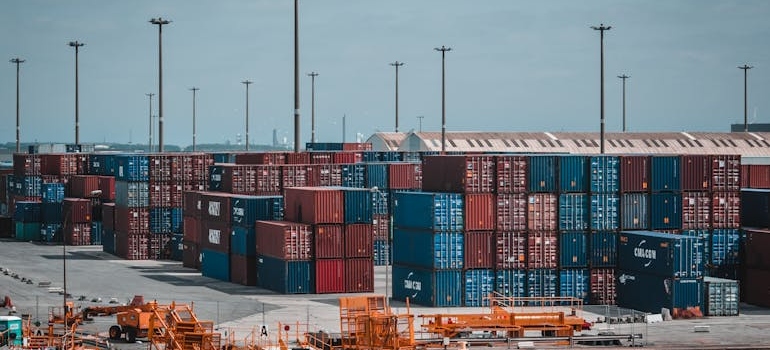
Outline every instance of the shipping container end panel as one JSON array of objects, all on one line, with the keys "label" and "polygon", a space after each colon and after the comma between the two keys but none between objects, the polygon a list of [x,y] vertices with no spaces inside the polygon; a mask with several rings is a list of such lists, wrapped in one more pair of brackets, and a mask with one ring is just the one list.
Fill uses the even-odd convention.
[{"label": "shipping container end panel", "polygon": [[494,239],[494,235],[492,231],[469,231],[465,233],[464,242],[464,267],[467,269],[490,269],[494,267],[495,256],[493,248]]},{"label": "shipping container end panel", "polygon": [[433,307],[446,307],[461,306],[463,294],[462,289],[462,270],[430,270],[418,269],[397,265],[393,265],[393,278],[392,295],[395,300],[404,301],[408,298],[411,302],[415,304]]},{"label": "shipping container end panel", "polygon": [[703,280],[690,278],[681,279],[632,271],[618,270],[617,275],[617,298],[618,306],[629,308],[645,312],[659,313],[663,307],[669,309],[675,316],[678,310],[684,310],[688,308],[703,308]]},{"label": "shipping container end panel", "polygon": [[315,275],[313,263],[310,261],[289,261],[267,256],[258,256],[257,259],[258,286],[264,288],[284,294],[303,294],[314,293],[315,281]]},{"label": "shipping container end panel", "polygon": [[465,229],[469,231],[479,231],[492,230],[495,228],[494,195],[490,193],[482,193],[480,194],[466,194],[464,205],[465,209],[464,213],[465,221]]},{"label": "shipping container end panel", "polygon": [[636,271],[641,273],[680,278],[698,278],[704,275],[704,263],[703,259],[704,247],[703,240],[697,237],[645,231],[625,231],[618,234],[618,268],[627,271]]},{"label": "shipping container end panel", "polygon": [[464,271],[464,301],[463,305],[467,307],[474,307],[489,306],[489,295],[493,293],[495,289],[495,272],[491,269],[469,269]]},{"label": "shipping container end panel", "polygon": [[344,269],[345,265],[345,260],[341,259],[316,259],[314,263],[315,264],[316,282],[315,290],[317,294],[340,293],[345,292],[345,273]]},{"label": "shipping container end panel", "polygon": [[495,208],[496,212],[496,231],[500,232],[509,231],[523,231],[527,229],[527,212],[528,208],[527,201],[527,195],[520,193],[502,193],[496,195],[496,204]]},{"label": "shipping container end panel", "polygon": [[369,257],[367,258],[353,258],[345,259],[344,275],[345,283],[345,293],[359,293],[374,292],[374,278],[373,259]]}]

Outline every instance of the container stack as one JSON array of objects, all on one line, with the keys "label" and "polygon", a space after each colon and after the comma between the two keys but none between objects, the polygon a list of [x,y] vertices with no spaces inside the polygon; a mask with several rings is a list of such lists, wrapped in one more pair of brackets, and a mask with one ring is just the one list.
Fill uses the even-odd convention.
[{"label": "container stack", "polygon": [[194,227],[198,227],[198,246],[200,257],[200,268],[202,275],[223,281],[230,281],[230,266],[231,242],[233,230],[232,225],[232,193],[202,192],[200,196],[200,219]]},{"label": "container stack", "polygon": [[102,213],[102,204],[115,201],[115,182],[114,177],[110,176],[90,175],[75,175],[70,178],[67,188],[68,188],[67,194],[71,197],[87,199],[91,201],[92,206],[91,225],[91,237],[90,241],[92,245],[101,245],[104,232],[104,227]]},{"label": "container stack", "polygon": [[[559,190],[560,174],[558,166],[560,157],[549,155],[537,155],[529,157],[529,192],[527,202],[527,237],[526,241],[527,263],[526,297],[558,297],[559,289],[558,257],[559,243],[558,231],[559,227]],[[573,180],[576,190],[585,192],[583,182]],[[573,175],[584,179],[584,171],[577,166],[577,171]],[[583,164],[583,157],[573,157],[578,163]],[[580,199],[575,199],[575,204],[579,203]],[[566,169],[569,161],[565,160]],[[576,225],[582,224],[579,219]]]},{"label": "container stack", "polygon": [[620,192],[622,188],[621,179],[621,159],[615,156],[592,156],[588,158],[589,164],[589,186],[591,206],[590,214],[591,218],[590,232],[586,240],[590,253],[587,258],[590,268],[586,280],[589,284],[589,302],[597,304],[614,304],[616,299],[614,272],[617,256],[616,246],[617,242],[617,232],[621,227],[623,220],[621,205],[622,199]]},{"label": "container stack", "polygon": [[741,176],[740,155],[711,155],[710,159],[710,178],[712,195],[711,199],[712,207],[712,229],[709,240],[705,243],[708,247],[708,256],[706,260],[707,272],[709,276],[735,280],[739,278],[740,262],[740,248],[742,244],[744,234],[741,230],[741,197],[740,188]]},{"label": "container stack", "polygon": [[114,157],[115,175],[115,208],[114,215],[115,227],[114,231],[116,255],[126,260],[145,260],[150,259],[149,245],[150,237],[149,186],[149,158],[145,155],[119,155]]},{"label": "container stack", "polygon": [[231,200],[231,209],[232,236],[230,240],[230,282],[248,286],[255,286],[257,275],[256,271],[257,263],[255,225],[257,220],[283,220],[283,196],[262,196],[232,195]]},{"label": "container stack", "polygon": [[39,239],[44,242],[61,242],[62,236],[61,237],[62,215],[62,203],[65,197],[65,188],[64,184],[58,183],[47,183],[42,185],[42,201],[40,205],[41,225]]},{"label": "container stack", "polygon": [[91,240],[92,218],[93,209],[91,200],[82,198],[64,198],[62,205],[62,210],[63,216],[61,229],[64,236],[64,240],[67,245],[91,245]]},{"label": "container stack", "polygon": [[256,236],[257,272],[257,286],[284,294],[305,294],[314,292],[316,274],[314,272],[314,265],[312,260],[312,230],[310,225],[285,221],[257,221],[255,225]]},{"label": "container stack", "polygon": [[496,189],[495,201],[496,221],[493,244],[494,264],[496,274],[495,281],[495,291],[506,296],[515,297],[527,297],[526,285],[527,243],[527,228],[529,161],[529,157],[516,155],[500,155],[495,157],[496,167],[495,185]]},{"label": "container stack", "polygon": [[[741,290],[742,296],[741,300],[748,303],[766,307],[770,307],[770,299],[767,294],[770,289],[770,230],[765,226],[762,228],[744,228],[746,234],[744,258],[745,264],[743,279],[741,280],[743,288]],[[766,222],[769,218],[766,214],[761,220]],[[765,192],[765,201],[767,201],[767,192]],[[765,205],[763,210],[767,211],[767,206]]]},{"label": "container stack", "polygon": [[201,240],[200,225],[202,206],[201,195],[205,192],[201,191],[185,191],[183,195],[183,225],[184,231],[182,239],[182,266],[200,270],[200,242]]}]

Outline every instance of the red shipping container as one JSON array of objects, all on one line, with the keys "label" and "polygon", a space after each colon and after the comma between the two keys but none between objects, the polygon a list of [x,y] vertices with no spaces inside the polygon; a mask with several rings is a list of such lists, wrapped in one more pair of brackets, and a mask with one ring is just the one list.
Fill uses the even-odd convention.
[{"label": "red shipping container", "polygon": [[753,188],[766,189],[770,189],[770,165],[753,165],[749,165],[749,186],[747,187]]},{"label": "red shipping container", "polygon": [[202,250],[207,249],[222,253],[230,254],[230,238],[233,231],[229,222],[221,221],[201,220],[199,223],[200,227],[199,248]]},{"label": "red shipping container", "polygon": [[103,201],[107,201],[111,202],[115,200],[116,196],[115,183],[115,178],[111,176],[97,176],[98,180],[98,187],[102,192],[100,197]]},{"label": "red shipping container", "polygon": [[184,249],[182,253],[182,263],[183,267],[192,268],[200,271],[200,255],[198,245],[194,243],[185,241],[184,244]]},{"label": "red shipping container", "polygon": [[310,153],[306,152],[292,152],[290,153],[286,153],[286,164],[311,164],[310,155]]},{"label": "red shipping container", "polygon": [[482,269],[493,268],[495,264],[495,255],[493,247],[495,237],[492,231],[477,231],[473,232],[466,232],[464,235],[464,267],[468,269]]},{"label": "red shipping container", "polygon": [[171,184],[164,182],[156,182],[151,180],[148,187],[149,191],[149,207],[172,207],[171,200]]},{"label": "red shipping container", "polygon": [[166,260],[170,259],[171,255],[171,234],[150,234],[148,237],[148,259],[155,260]]},{"label": "red shipping container", "polygon": [[129,235],[144,234],[149,234],[149,208],[134,207],[132,208],[116,206],[115,215],[115,232],[119,231]]},{"label": "red shipping container", "polygon": [[189,157],[190,161],[189,170],[185,169],[182,171],[189,172],[192,176],[192,180],[199,181],[207,181],[209,177],[209,166],[213,165],[214,163],[213,155],[209,153],[199,153],[197,154],[186,154],[182,157]]},{"label": "red shipping container", "polygon": [[534,230],[548,231],[557,229],[557,218],[558,212],[557,195],[550,193],[537,193],[528,195],[527,214],[527,229]]},{"label": "red shipping container", "polygon": [[14,153],[13,158],[13,167],[15,176],[28,176],[41,175],[41,162],[40,155],[36,154]]},{"label": "red shipping container", "polygon": [[230,282],[246,286],[256,286],[257,278],[257,264],[255,256],[245,256],[234,254],[230,254]]},{"label": "red shipping container", "polygon": [[765,228],[744,228],[745,236],[745,242],[744,261],[747,268],[770,270],[770,230]]},{"label": "red shipping container", "polygon": [[342,166],[339,164],[318,164],[310,166],[314,168],[313,169],[312,176],[313,180],[308,179],[309,183],[311,183],[315,186],[342,186]]},{"label": "red shipping container", "polygon": [[708,155],[681,155],[681,175],[682,191],[706,191],[711,189],[711,172],[712,168],[710,156]]},{"label": "red shipping container", "polygon": [[343,223],[344,218],[343,193],[341,190],[321,187],[295,187],[285,189],[284,199],[285,211],[284,215],[287,221],[299,222],[309,224],[339,223]]},{"label": "red shipping container", "polygon": [[601,268],[599,269],[590,269],[590,300],[591,304],[606,305],[616,305],[616,292],[615,288],[616,284],[615,273],[614,269]]},{"label": "red shipping container", "polygon": [[183,207],[184,199],[184,184],[177,183],[172,181],[169,187],[170,195],[170,207],[178,208]]},{"label": "red shipping container", "polygon": [[333,153],[332,159],[332,163],[337,164],[347,164],[356,163],[361,161],[362,157],[360,152],[344,151],[346,152],[339,152]]},{"label": "red shipping container", "polygon": [[715,191],[735,191],[740,190],[741,184],[741,174],[742,168],[740,155],[713,155],[710,157],[711,167],[711,189]]},{"label": "red shipping container", "polygon": [[345,258],[371,258],[373,255],[373,226],[370,224],[349,224],[344,225],[343,238],[345,249]]},{"label": "red shipping container", "polygon": [[712,198],[708,192],[682,192],[682,229],[688,230],[693,229],[709,229],[711,226],[711,206]]},{"label": "red shipping container", "polygon": [[389,163],[387,172],[388,176],[388,184],[389,188],[394,190],[403,189],[421,189],[422,185],[422,163]]},{"label": "red shipping container", "polygon": [[103,203],[101,207],[102,209],[102,216],[103,228],[107,230],[114,231],[115,229],[115,213],[116,207],[114,203]]},{"label": "red shipping container", "polygon": [[265,255],[285,260],[309,260],[313,258],[312,251],[312,228],[308,225],[294,222],[282,221],[257,221],[255,224],[256,242],[257,245],[256,250],[258,255]]},{"label": "red shipping container", "polygon": [[470,231],[481,231],[494,230],[496,214],[495,209],[495,196],[490,193],[473,193],[471,194],[465,194],[464,205],[465,230]]},{"label": "red shipping container", "polygon": [[376,240],[388,240],[390,236],[390,219],[388,214],[373,214],[373,238]]},{"label": "red shipping container", "polygon": [[115,233],[115,243],[117,256],[127,260],[149,260],[148,246],[149,238],[147,234],[127,234],[123,232],[117,231]]},{"label": "red shipping container", "polygon": [[372,143],[342,143],[342,149],[345,151],[361,151],[372,150]]},{"label": "red shipping container", "polygon": [[288,187],[308,187],[308,169],[313,169],[308,165],[282,165],[281,168],[281,187],[284,189]]},{"label": "red shipping container", "polygon": [[333,158],[334,152],[309,152],[310,158],[310,164],[324,164],[333,163]]},{"label": "red shipping container", "polygon": [[750,173],[749,168],[750,170],[750,165],[741,165],[741,180],[740,184],[741,188],[749,188],[750,186]]},{"label": "red shipping container", "polygon": [[314,225],[313,230],[313,239],[315,247],[315,251],[314,255],[316,259],[335,259],[344,257],[343,226],[339,224],[330,224],[326,225]]},{"label": "red shipping container", "polygon": [[68,182],[69,186],[69,195],[73,197],[84,198],[90,198],[92,193],[95,191],[100,190],[99,183],[99,176],[93,175],[74,175],[70,177]]},{"label": "red shipping container", "polygon": [[252,164],[275,165],[279,165],[286,164],[286,153],[280,152],[250,152],[246,153],[239,153],[235,154],[235,164]]},{"label": "red shipping container", "polygon": [[232,195],[228,193],[208,192],[204,192],[200,194],[201,202],[201,208],[200,212],[201,218],[205,221],[219,221],[227,223],[231,222],[231,217],[232,213],[231,208],[231,199]]},{"label": "red shipping container", "polygon": [[190,216],[199,217],[202,206],[201,197],[203,191],[185,191],[183,194],[183,212],[185,216]]},{"label": "red shipping container", "polygon": [[78,171],[84,168],[83,164],[79,164],[79,162],[85,162],[85,156],[73,153],[66,154],[40,154],[40,170],[42,174],[57,175],[73,175],[78,174]]},{"label": "red shipping container", "polygon": [[620,192],[644,192],[649,191],[650,173],[650,157],[638,155],[634,156],[630,155],[620,156]]},{"label": "red shipping container", "polygon": [[67,222],[62,224],[62,231],[65,237],[66,243],[68,245],[76,246],[91,245],[91,223],[71,223]]},{"label": "red shipping container", "polygon": [[530,231],[527,236],[527,240],[528,244],[527,249],[527,265],[528,269],[556,268],[558,263],[558,237],[555,231]]},{"label": "red shipping container", "polygon": [[224,171],[221,175],[221,191],[237,194],[262,195],[281,195],[281,166],[275,165],[222,165],[225,167]]},{"label": "red shipping container", "polygon": [[712,216],[713,220],[712,227],[716,229],[719,228],[740,228],[740,192],[712,192],[712,208],[713,212]]},{"label": "red shipping container", "polygon": [[505,232],[496,232],[494,237],[495,257],[495,267],[498,269],[522,269],[526,268],[527,262],[526,256],[527,240],[526,233],[522,231],[507,231]]},{"label": "red shipping container", "polygon": [[524,156],[505,155],[495,156],[496,170],[496,193],[523,193],[527,192],[528,188],[527,180],[529,176],[528,171],[528,157]]},{"label": "red shipping container", "polygon": [[423,160],[423,190],[437,192],[483,193],[490,193],[494,192],[496,179],[495,176],[495,160],[493,156],[475,155],[462,155],[460,156],[426,156]]},{"label": "red shipping container", "polygon": [[374,279],[373,258],[354,258],[352,259],[345,259],[344,274],[345,272],[345,293],[355,293],[374,292]]},{"label": "red shipping container", "polygon": [[339,293],[345,292],[345,260],[341,259],[315,259],[315,272],[316,294]]},{"label": "red shipping container", "polygon": [[74,223],[91,223],[92,207],[91,199],[74,198],[65,198],[62,204],[62,208],[63,222]]},{"label": "red shipping container", "polygon": [[172,179],[172,164],[174,155],[158,153],[159,154],[152,154],[148,155],[148,161],[149,177],[150,181],[154,181],[158,182],[169,181]]},{"label": "red shipping container", "polygon": [[185,242],[191,242],[197,245],[200,241],[200,218],[198,217],[183,215],[183,238]]},{"label": "red shipping container", "polygon": [[501,193],[496,195],[496,204],[495,208],[496,214],[496,230],[500,232],[505,231],[522,231],[527,229],[527,222],[526,217],[528,208],[527,203],[527,195],[522,193]]}]

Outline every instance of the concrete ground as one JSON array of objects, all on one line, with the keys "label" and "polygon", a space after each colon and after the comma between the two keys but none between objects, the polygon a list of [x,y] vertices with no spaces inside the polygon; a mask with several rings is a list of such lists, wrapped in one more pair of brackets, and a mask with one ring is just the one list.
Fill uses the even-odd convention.
[{"label": "concrete ground", "polygon": [[[94,304],[106,304],[111,300],[126,304],[134,295],[143,295],[146,300],[156,300],[160,303],[192,303],[199,319],[214,321],[216,329],[224,335],[240,339],[266,325],[270,336],[274,336],[279,323],[288,324],[291,331],[297,330],[296,323],[309,324],[311,329],[334,333],[340,330],[338,300],[341,295],[281,295],[259,288],[242,286],[203,277],[197,271],[182,267],[180,262],[162,261],[126,261],[101,251],[99,246],[76,247],[68,246],[66,250],[66,289],[76,303],[83,307]],[[643,334],[641,342],[649,348],[691,348],[695,349],[722,348],[770,348],[770,310],[742,304],[741,316],[731,317],[714,317],[686,320],[676,320],[650,324],[642,323],[597,323],[587,334],[609,331],[624,334]],[[25,314],[43,323],[47,323],[49,308],[62,306],[64,296],[58,292],[63,286],[65,261],[63,247],[0,239],[0,268],[10,273],[0,272],[0,298],[9,295],[14,304],[18,315]],[[590,322],[618,315],[619,309],[600,306],[586,306],[581,315]],[[411,307],[411,314],[460,313],[485,312],[483,308],[437,308]],[[105,335],[110,325],[114,323],[114,317],[98,317],[96,321],[82,326],[85,331]],[[385,267],[375,267],[375,290],[381,295],[386,290]],[[407,312],[404,303],[393,301],[391,305],[399,313]],[[137,346],[121,343],[112,345],[118,349],[133,349]],[[414,325],[419,326],[421,320],[417,317]],[[0,314],[5,314],[6,309],[0,308]]]}]

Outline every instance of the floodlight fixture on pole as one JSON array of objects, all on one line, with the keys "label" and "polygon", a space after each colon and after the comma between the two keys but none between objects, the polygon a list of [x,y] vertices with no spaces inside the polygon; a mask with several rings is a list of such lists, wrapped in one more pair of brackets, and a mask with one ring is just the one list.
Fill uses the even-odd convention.
[{"label": "floodlight fixture on pole", "polygon": [[16,64],[16,152],[19,153],[20,151],[20,92],[19,88],[20,74],[20,64],[26,61],[17,57],[10,60],[10,62]]},{"label": "floodlight fixture on pole", "polygon": [[253,82],[248,80],[242,81],[242,82],[246,87],[246,108],[245,112],[246,122],[245,138],[246,144],[246,151],[249,151],[249,85],[253,84]]},{"label": "floodlight fixture on pole", "polygon": [[153,18],[148,22],[154,25],[158,25],[158,62],[159,68],[158,75],[159,73],[158,86],[158,114],[159,118],[158,137],[158,152],[164,152],[163,127],[164,122],[163,113],[163,97],[162,80],[163,76],[162,71],[162,26],[172,23],[170,21],[159,17],[157,18]]},{"label": "floodlight fixture on pole", "polygon": [[315,77],[319,75],[317,72],[312,72],[307,74],[307,75],[311,77],[311,143],[315,143],[316,142],[315,133],[315,127],[314,104],[314,85]]},{"label": "floodlight fixture on pole", "polygon": [[442,45],[440,48],[434,48],[434,50],[442,52],[442,132],[442,137],[441,148],[442,154],[446,149],[446,129],[445,106],[445,56],[446,52],[451,51],[451,47],[446,47]]},{"label": "floodlight fixture on pole", "polygon": [[390,65],[395,67],[395,132],[398,132],[399,122],[398,114],[399,110],[398,87],[399,87],[398,82],[398,75],[399,67],[404,65],[404,63],[402,62],[396,61],[391,63],[390,64]]},{"label": "floodlight fixture on pole", "polygon": [[626,124],[626,79],[630,78],[630,76],[624,74],[616,77],[622,79],[622,130],[624,133],[627,131]]},{"label": "floodlight fixture on pole", "polygon": [[746,64],[742,65],[744,66],[740,66],[736,67],[744,71],[744,132],[748,132],[748,128],[747,107],[747,74],[748,70],[753,68],[753,66],[750,66]]},{"label": "floodlight fixture on pole", "polygon": [[604,31],[607,31],[611,29],[611,26],[605,26],[604,24],[600,24],[600,26],[592,26],[591,28],[600,32],[600,125],[600,153],[604,155],[604,140],[605,128],[604,105],[604,66],[603,43]]},{"label": "floodlight fixture on pole", "polygon": [[76,41],[69,41],[68,45],[75,48],[75,144],[78,145],[80,144],[79,133],[79,83],[78,64],[79,48],[86,44]]},{"label": "floodlight fixture on pole", "polygon": [[192,151],[196,153],[196,92],[201,89],[195,87],[188,89],[193,92],[193,99],[192,112],[193,110],[192,119]]}]

